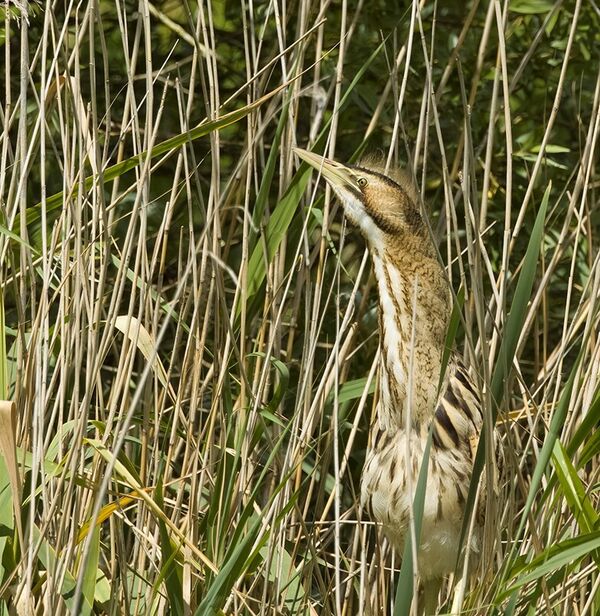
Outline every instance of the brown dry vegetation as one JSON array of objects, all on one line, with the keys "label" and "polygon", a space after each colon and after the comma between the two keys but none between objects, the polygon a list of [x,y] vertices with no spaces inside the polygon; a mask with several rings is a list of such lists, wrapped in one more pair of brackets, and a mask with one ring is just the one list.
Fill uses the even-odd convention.
[{"label": "brown dry vegetation", "polygon": [[0,36],[4,59],[0,113],[0,244],[2,292],[1,397],[16,402],[0,409],[0,614],[239,614],[344,615],[393,612],[404,614],[412,578],[398,577],[398,565],[358,506],[358,487],[374,404],[377,353],[376,300],[365,244],[343,223],[340,208],[290,150],[295,144],[348,161],[373,150],[415,176],[456,296],[456,343],[476,371],[487,401],[487,435],[497,412],[505,458],[499,502],[490,498],[485,550],[480,569],[462,598],[449,581],[447,593],[464,614],[596,614],[600,611],[598,469],[600,405],[600,212],[598,167],[600,10],[594,2],[532,0],[406,3],[368,2],[112,2],[41,4],[3,4]]}]

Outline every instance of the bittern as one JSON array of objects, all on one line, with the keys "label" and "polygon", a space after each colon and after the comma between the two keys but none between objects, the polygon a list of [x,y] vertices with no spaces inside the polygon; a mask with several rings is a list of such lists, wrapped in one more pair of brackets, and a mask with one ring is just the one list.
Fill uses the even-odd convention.
[{"label": "bittern", "polygon": [[[299,157],[321,173],[341,202],[347,218],[364,236],[370,252],[379,295],[380,362],[377,416],[362,476],[361,499],[364,506],[381,526],[394,548],[401,554],[409,526],[410,512],[430,427],[432,436],[420,540],[417,555],[418,571],[423,583],[425,609],[427,614],[436,608],[442,578],[454,569],[460,548],[460,538],[475,452],[483,420],[479,394],[467,370],[456,355],[451,355],[440,385],[444,349],[451,310],[451,296],[447,279],[410,184],[400,177],[394,178],[375,165],[347,166],[300,149],[294,149]],[[470,547],[476,551],[479,531],[476,527]]]}]

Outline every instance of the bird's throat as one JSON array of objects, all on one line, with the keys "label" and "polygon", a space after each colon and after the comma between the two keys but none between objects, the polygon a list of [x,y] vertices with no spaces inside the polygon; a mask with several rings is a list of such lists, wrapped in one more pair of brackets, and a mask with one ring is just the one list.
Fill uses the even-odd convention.
[{"label": "bird's throat", "polygon": [[425,255],[397,249],[379,251],[373,255],[374,272],[377,279],[379,294],[379,313],[381,358],[379,381],[379,419],[381,427],[386,430],[410,428],[419,431],[427,428],[436,410],[442,358],[450,309],[450,297],[444,271],[434,255]]}]

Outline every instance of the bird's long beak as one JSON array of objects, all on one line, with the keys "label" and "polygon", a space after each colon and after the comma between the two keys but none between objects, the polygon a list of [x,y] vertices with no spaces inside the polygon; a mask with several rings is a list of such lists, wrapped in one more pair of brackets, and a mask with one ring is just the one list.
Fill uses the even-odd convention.
[{"label": "bird's long beak", "polygon": [[356,190],[355,177],[355,172],[351,169],[337,162],[305,150],[298,148],[293,148],[293,151],[303,160],[322,174],[322,175],[334,189],[345,191],[352,190]]}]

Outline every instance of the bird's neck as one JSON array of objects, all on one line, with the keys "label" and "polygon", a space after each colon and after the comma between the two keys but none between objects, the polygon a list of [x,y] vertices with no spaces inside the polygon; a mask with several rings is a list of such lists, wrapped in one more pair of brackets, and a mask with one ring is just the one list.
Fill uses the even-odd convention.
[{"label": "bird's neck", "polygon": [[422,246],[400,243],[372,253],[374,272],[377,279],[379,294],[379,313],[381,358],[380,371],[379,420],[381,428],[387,430],[403,429],[407,424],[417,431],[427,429],[437,406],[440,371],[450,310],[450,296],[445,273],[436,256],[432,246],[427,243]]}]

